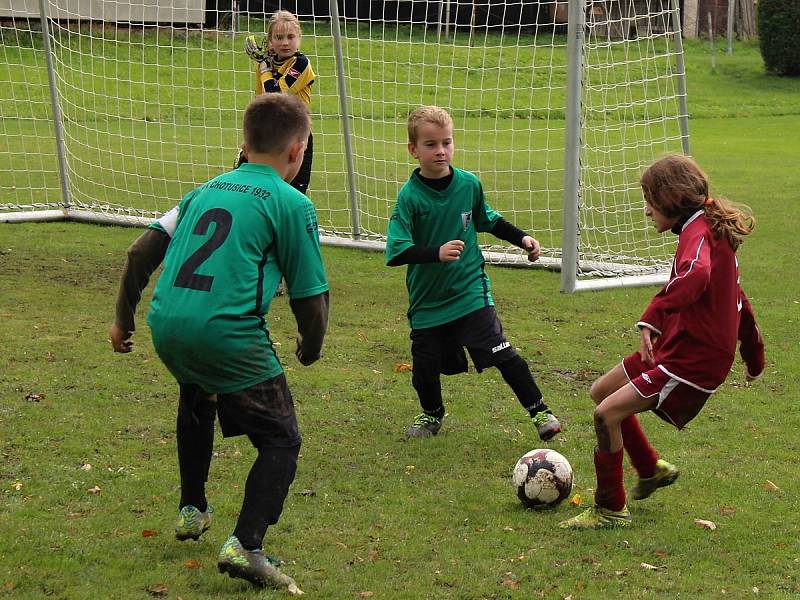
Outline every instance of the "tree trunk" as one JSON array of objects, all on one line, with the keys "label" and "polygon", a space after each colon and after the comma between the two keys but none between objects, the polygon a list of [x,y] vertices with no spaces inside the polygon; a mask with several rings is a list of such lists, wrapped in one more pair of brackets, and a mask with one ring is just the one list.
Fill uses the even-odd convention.
[{"label": "tree trunk", "polygon": [[755,21],[755,15],[754,0],[738,0],[738,17],[736,27],[740,39],[745,40],[753,38],[757,35]]},{"label": "tree trunk", "polygon": [[684,0],[682,20],[683,34],[684,38],[696,38],[698,34],[698,0]]}]

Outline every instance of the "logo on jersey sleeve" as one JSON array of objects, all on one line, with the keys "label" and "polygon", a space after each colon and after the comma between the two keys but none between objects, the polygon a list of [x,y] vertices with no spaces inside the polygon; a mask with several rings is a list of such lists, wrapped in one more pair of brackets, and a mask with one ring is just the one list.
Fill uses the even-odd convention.
[{"label": "logo on jersey sleeve", "polygon": [[462,226],[462,230],[465,231],[467,230],[469,226],[472,221],[472,213],[471,211],[469,212],[461,213]]}]

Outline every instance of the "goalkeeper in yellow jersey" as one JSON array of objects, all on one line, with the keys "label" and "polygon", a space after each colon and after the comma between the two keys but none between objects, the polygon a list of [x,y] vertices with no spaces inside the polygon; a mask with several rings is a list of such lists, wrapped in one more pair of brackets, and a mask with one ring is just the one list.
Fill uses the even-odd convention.
[{"label": "goalkeeper in yellow jersey", "polygon": [[[296,16],[289,11],[279,10],[272,15],[268,23],[267,31],[260,46],[252,34],[245,41],[245,51],[256,64],[256,94],[269,93],[288,93],[296,95],[306,104],[310,104],[311,90],[315,76],[308,57],[299,51],[302,34],[300,23]],[[309,134],[301,168],[296,177],[290,183],[294,187],[306,195],[310,180],[313,155],[313,135]],[[235,168],[247,160],[247,155],[241,150],[237,157]]]}]

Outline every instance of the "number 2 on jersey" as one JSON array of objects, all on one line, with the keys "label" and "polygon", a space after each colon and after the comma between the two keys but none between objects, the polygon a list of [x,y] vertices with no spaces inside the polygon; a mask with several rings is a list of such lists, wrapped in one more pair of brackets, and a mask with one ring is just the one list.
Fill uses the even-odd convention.
[{"label": "number 2 on jersey", "polygon": [[203,263],[223,244],[230,232],[232,221],[232,216],[226,209],[216,208],[204,213],[198,221],[192,233],[196,235],[205,235],[211,222],[215,224],[214,231],[209,239],[192,254],[181,267],[174,282],[175,287],[187,288],[206,292],[210,291],[215,277],[208,275],[203,275],[196,272]]}]

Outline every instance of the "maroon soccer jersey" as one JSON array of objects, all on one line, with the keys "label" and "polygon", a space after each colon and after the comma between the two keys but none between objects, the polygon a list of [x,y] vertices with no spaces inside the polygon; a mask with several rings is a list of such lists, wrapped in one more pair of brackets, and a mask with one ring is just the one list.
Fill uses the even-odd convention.
[{"label": "maroon soccer jersey", "polygon": [[659,335],[654,344],[655,364],[674,378],[711,393],[724,382],[732,366],[738,340],[742,341],[741,353],[751,376],[760,375],[764,367],[763,341],[757,327],[751,307],[739,284],[739,274],[737,256],[725,237],[716,238],[710,228],[703,211],[697,211],[684,225],[680,233],[670,279],[650,303],[638,323],[639,327],[647,327]]}]

